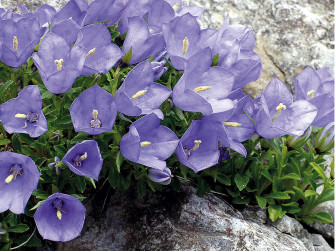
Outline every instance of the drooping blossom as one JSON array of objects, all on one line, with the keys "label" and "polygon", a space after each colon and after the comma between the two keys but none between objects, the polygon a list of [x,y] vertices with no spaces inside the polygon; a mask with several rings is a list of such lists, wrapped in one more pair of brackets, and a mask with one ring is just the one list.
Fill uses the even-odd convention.
[{"label": "drooping blossom", "polygon": [[76,132],[82,131],[87,133],[91,135],[95,135],[103,133],[103,132],[112,131],[117,114],[117,110],[114,99],[111,94],[102,88],[97,85],[94,85],[83,92],[75,99],[70,108],[70,113],[73,125]]},{"label": "drooping blossom", "polygon": [[179,140],[173,131],[167,127],[160,125],[160,119],[154,112],[143,117],[132,124],[129,129],[129,132],[122,137],[120,144],[120,151],[122,155],[130,161],[163,171],[166,167],[165,159],[171,156],[177,147]]},{"label": "drooping blossom", "polygon": [[188,59],[192,57],[196,53],[202,49],[212,45],[212,37],[215,37],[216,30],[210,29],[201,30],[197,19],[190,14],[187,13],[180,17],[176,17],[173,21],[168,24],[162,24],[162,30],[166,44],[166,49],[169,55],[171,62],[175,69],[180,70],[184,70]]},{"label": "drooping blossom", "polygon": [[112,38],[109,31],[105,25],[97,23],[97,24],[88,25],[83,28],[80,32],[77,39],[76,44],[82,45],[85,49],[85,63],[83,68],[82,75],[90,75],[96,73],[101,73],[106,74],[116,63],[124,55],[117,45],[111,43]]},{"label": "drooping blossom", "polygon": [[61,193],[55,193],[50,196],[39,206],[34,215],[34,219],[38,230],[41,236],[45,239],[53,241],[59,241],[64,242],[69,241],[79,236],[82,230],[85,219],[86,210],[80,200],[70,195],[65,194]]},{"label": "drooping blossom", "polygon": [[123,52],[126,53],[131,49],[132,53],[131,58],[129,64],[135,64],[140,62],[152,56],[155,56],[164,50],[165,46],[164,38],[162,34],[150,34],[148,25],[144,19],[139,17],[130,17],[128,20],[128,30],[126,38],[123,45]]},{"label": "drooping blossom", "polygon": [[0,213],[1,213],[9,209],[11,211],[15,214],[20,214],[24,213],[26,205],[33,191],[37,189],[38,182],[41,174],[33,161],[30,157],[24,155],[5,151],[7,152],[0,152]]},{"label": "drooping blossom", "polygon": [[201,120],[193,120],[191,124],[180,140],[179,144],[176,151],[177,157],[180,163],[192,169],[196,173],[203,170],[211,167],[218,164],[220,156],[220,152],[219,148],[224,145],[228,144],[226,135],[223,135],[224,131],[220,129],[222,127],[220,123],[214,120],[205,117]]},{"label": "drooping blossom", "polygon": [[317,115],[312,123],[312,126],[323,127],[330,123],[334,121],[334,79],[330,73],[328,68],[322,68],[317,71],[309,67],[300,72],[295,81],[296,100],[306,100],[314,105],[318,110]]},{"label": "drooping blossom", "polygon": [[293,102],[293,96],[285,84],[274,77],[261,94],[260,102],[261,103],[255,119],[255,128],[257,133],[264,138],[276,138],[287,134],[301,136],[314,120],[317,114],[317,108],[306,100],[301,100]]},{"label": "drooping blossom", "polygon": [[157,83],[153,82],[154,75],[154,71],[150,62],[151,61],[144,61],[136,66],[127,76],[123,83],[116,93],[115,95],[115,99],[118,111],[126,115],[131,116],[138,116],[151,113],[151,112],[156,111],[161,114],[161,118],[164,116],[158,108],[171,94],[171,90],[164,86]]},{"label": "drooping blossom", "polygon": [[9,133],[24,133],[28,134],[32,137],[38,137],[43,134],[48,130],[47,124],[47,120],[42,112],[42,101],[40,91],[38,86],[33,85],[29,85],[19,92],[18,97],[10,100],[0,105],[0,120],[3,125],[5,130]]},{"label": "drooping blossom", "polygon": [[99,179],[99,175],[102,168],[103,161],[98,144],[95,140],[85,140],[84,142],[78,143],[69,150],[64,157],[62,161],[68,166],[71,171],[80,176],[85,176],[97,180]]},{"label": "drooping blossom", "polygon": [[261,57],[253,51],[255,46],[255,38],[251,29],[243,25],[229,25],[229,15],[227,17],[216,35],[216,40],[212,51],[213,55],[218,54],[219,56],[219,66],[231,72],[235,75],[233,90],[243,87],[249,83],[256,81],[260,77],[262,69]]},{"label": "drooping blossom", "polygon": [[61,36],[49,32],[44,38],[39,48],[38,53],[34,53],[32,57],[35,64],[38,69],[44,84],[49,91],[55,94],[65,93],[73,84],[75,80],[81,73],[85,60],[86,53],[84,48],[79,45],[74,45],[71,49],[71,45],[66,42]]},{"label": "drooping blossom", "polygon": [[210,47],[208,47],[200,51],[190,58],[186,66],[185,72],[174,88],[173,91],[173,103],[179,108],[186,111],[195,112],[200,112],[204,115],[210,115],[214,113],[222,113],[230,110],[235,107],[234,102],[227,97],[231,92],[234,81],[234,75],[225,69],[217,67],[211,67],[212,59]]},{"label": "drooping blossom", "polygon": [[156,169],[154,168],[150,168],[148,172],[148,175],[149,179],[155,182],[159,183],[163,185],[169,185],[171,182],[171,178],[174,176],[171,174],[171,170],[168,168],[166,167],[162,170]]},{"label": "drooping blossom", "polygon": [[14,67],[18,67],[25,63],[31,55],[35,46],[39,44],[41,38],[46,28],[40,28],[38,20],[34,17],[24,17],[19,20],[15,21],[8,19],[0,21],[0,42],[2,39],[2,53],[1,58],[4,63],[9,66]]}]

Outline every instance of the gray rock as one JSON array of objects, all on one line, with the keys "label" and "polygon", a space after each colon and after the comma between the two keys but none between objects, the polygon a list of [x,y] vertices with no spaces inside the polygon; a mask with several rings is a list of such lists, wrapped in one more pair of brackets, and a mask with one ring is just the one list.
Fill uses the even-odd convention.
[{"label": "gray rock", "polygon": [[202,198],[196,195],[196,189],[186,184],[182,184],[182,192],[178,193],[172,191],[167,188],[162,192],[149,193],[145,198],[138,197],[133,189],[122,195],[117,193],[111,196],[110,200],[106,205],[107,211],[101,215],[93,208],[102,208],[92,200],[88,212],[88,216],[81,237],[67,243],[58,244],[58,250],[137,250],[224,250],[228,251],[241,250],[279,250],[283,251],[302,250],[312,250],[306,248],[302,241],[295,237],[281,232],[275,227],[258,223],[247,219],[240,212],[233,209],[230,205],[214,195],[208,195]]},{"label": "gray rock", "polygon": [[252,93],[255,97],[267,84],[271,78],[276,77],[287,83],[293,90],[294,79],[305,67],[309,66],[317,68],[328,66],[334,75],[334,0],[324,0],[320,1],[312,0],[246,0],[242,1],[234,0],[190,0],[189,3],[193,5],[200,5],[207,9],[201,20],[202,27],[212,27],[219,28],[225,17],[229,12],[232,24],[242,24],[248,26],[254,31],[256,38],[256,51],[261,57],[263,65],[263,71],[259,80],[248,85],[245,90]]},{"label": "gray rock", "polygon": [[324,239],[321,235],[317,234],[312,234],[312,239],[315,251],[330,251],[334,250],[329,245]]},{"label": "gray rock", "polygon": [[8,0],[0,0],[0,7],[7,9],[16,7],[16,4],[20,4],[26,6],[30,11],[34,11],[40,6],[44,4],[48,4],[52,6],[57,9],[58,9],[65,5],[68,1],[69,0],[46,0],[48,1],[42,0],[14,0],[16,1]]}]

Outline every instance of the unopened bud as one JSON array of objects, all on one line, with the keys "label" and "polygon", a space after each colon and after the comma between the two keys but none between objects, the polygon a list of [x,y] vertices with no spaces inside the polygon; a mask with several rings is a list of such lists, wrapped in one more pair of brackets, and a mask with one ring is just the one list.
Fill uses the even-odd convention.
[{"label": "unopened bud", "polygon": [[330,150],[334,147],[334,134],[335,122],[331,122],[326,126],[317,134],[315,142],[315,147],[320,153],[329,151]]},{"label": "unopened bud", "polygon": [[298,136],[290,135],[287,140],[287,142],[288,146],[294,149],[300,149],[306,143],[310,136],[312,131],[312,128],[310,127],[308,127],[302,136]]}]

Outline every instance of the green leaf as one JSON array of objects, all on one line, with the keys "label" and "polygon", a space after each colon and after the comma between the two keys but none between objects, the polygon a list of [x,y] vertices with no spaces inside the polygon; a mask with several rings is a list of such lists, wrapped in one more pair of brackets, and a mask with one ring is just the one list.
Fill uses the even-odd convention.
[{"label": "green leaf", "polygon": [[219,60],[219,54],[215,54],[217,55],[214,55],[212,63],[212,66],[218,66]]},{"label": "green leaf", "polygon": [[10,84],[15,83],[11,80],[7,81],[0,89],[0,97],[2,97],[3,93],[8,89],[9,85],[12,85]]},{"label": "green leaf", "polygon": [[87,198],[82,195],[78,194],[70,194],[74,197],[77,198],[81,201],[82,201]]},{"label": "green leaf", "polygon": [[13,148],[15,152],[21,152],[21,144],[19,140],[17,135],[15,133],[12,138],[12,142]]},{"label": "green leaf", "polygon": [[7,232],[20,233],[26,232],[28,229],[29,231],[29,229],[28,225],[24,224],[18,224],[18,225],[10,227],[7,230],[6,228]]},{"label": "green leaf", "polygon": [[43,201],[39,201],[36,205],[29,210],[30,211],[37,209],[44,201],[43,199]]},{"label": "green leaf", "polygon": [[308,189],[308,190],[305,191],[305,196],[306,198],[310,196],[318,196],[319,195],[316,191]]},{"label": "green leaf", "polygon": [[237,186],[240,191],[241,191],[245,188],[249,181],[249,177],[248,177],[244,175],[236,174],[234,179]]},{"label": "green leaf", "polygon": [[16,239],[15,242],[16,244],[21,245],[22,243],[25,243],[24,245],[22,246],[27,247],[38,247],[42,246],[41,241],[35,234],[27,243],[24,242],[26,242],[30,237],[29,233],[24,235]]},{"label": "green leaf", "polygon": [[210,192],[211,189],[209,184],[203,179],[200,179],[200,180],[197,187],[197,194],[201,197],[205,195],[206,193]]},{"label": "green leaf", "polygon": [[122,63],[123,62],[128,65],[129,65],[130,61],[131,61],[132,53],[132,47],[130,47],[130,50],[126,53],[124,55],[122,59]]},{"label": "green leaf", "polygon": [[323,191],[322,193],[318,199],[318,203],[320,204],[327,201],[334,200],[334,188],[332,187],[333,188],[327,191]]},{"label": "green leaf", "polygon": [[0,251],[10,251],[11,245],[11,243],[10,243],[6,244],[6,245],[2,247]]},{"label": "green leaf", "polygon": [[276,221],[279,217],[280,219],[285,213],[285,211],[282,211],[282,210],[281,206],[277,205],[269,205],[268,210],[269,216],[272,222]]},{"label": "green leaf", "polygon": [[275,193],[268,194],[265,196],[273,199],[281,200],[290,199],[290,197],[287,193],[281,192],[273,192]]},{"label": "green leaf", "polygon": [[273,182],[273,179],[271,175],[268,171],[262,171],[261,174],[262,175],[266,178],[272,182]]},{"label": "green leaf", "polygon": [[124,160],[123,156],[122,156],[121,152],[118,152],[116,158],[116,162],[117,170],[120,174],[120,169],[122,164]]},{"label": "green leaf", "polygon": [[281,179],[290,179],[299,180],[300,182],[301,178],[298,174],[294,173],[290,173],[280,178]]},{"label": "green leaf", "polygon": [[76,185],[80,192],[83,193],[85,190],[86,186],[85,177],[80,176],[76,175],[75,177],[76,183]]},{"label": "green leaf", "polygon": [[140,197],[144,197],[146,193],[146,186],[144,181],[143,180],[139,180],[137,184],[138,194],[139,192]]},{"label": "green leaf", "polygon": [[262,209],[265,208],[267,201],[265,198],[258,196],[256,196],[256,199],[258,204]]},{"label": "green leaf", "polygon": [[221,183],[228,186],[231,186],[231,181],[227,176],[222,173],[218,175],[216,179]]},{"label": "green leaf", "polygon": [[327,180],[327,178],[322,168],[317,164],[313,162],[309,163],[312,165],[314,170],[319,174],[321,178],[325,181]]},{"label": "green leaf", "polygon": [[317,221],[323,223],[331,223],[333,222],[333,218],[332,217],[329,213],[325,212],[320,212],[318,213],[314,213],[310,216],[304,217],[301,219],[308,222],[313,221]]},{"label": "green leaf", "polygon": [[44,200],[48,198],[49,196],[47,193],[41,190],[36,190],[32,192],[34,193],[33,194],[36,198]]},{"label": "green leaf", "polygon": [[8,139],[3,139],[1,140],[0,141],[0,145],[5,145],[10,143],[11,141]]}]

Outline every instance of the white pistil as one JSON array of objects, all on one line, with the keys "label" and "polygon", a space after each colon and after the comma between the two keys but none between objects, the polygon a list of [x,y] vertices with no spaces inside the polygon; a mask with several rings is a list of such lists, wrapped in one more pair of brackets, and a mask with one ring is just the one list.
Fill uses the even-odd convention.
[{"label": "white pistil", "polygon": [[62,214],[60,210],[57,210],[57,217],[60,221],[62,218]]},{"label": "white pistil", "polygon": [[314,98],[313,97],[315,90],[309,90],[311,91],[307,92],[307,94],[310,98]]},{"label": "white pistil", "polygon": [[8,176],[5,180],[5,181],[8,185],[14,178],[14,174],[12,174]]},{"label": "white pistil", "polygon": [[62,68],[62,64],[64,60],[62,59],[58,59],[60,60],[55,60],[54,63],[57,64],[57,69],[59,72]]},{"label": "white pistil", "polygon": [[185,55],[188,49],[189,45],[189,41],[187,37],[185,37],[183,41],[183,50],[182,48],[183,55]]},{"label": "white pistil", "polygon": [[16,54],[17,54],[18,46],[18,40],[16,36],[13,36],[13,49]]},{"label": "white pistil", "polygon": [[272,119],[273,122],[280,114],[282,109],[285,110],[286,108],[286,106],[284,104],[280,103],[276,108],[277,112],[273,118]]},{"label": "white pistil", "polygon": [[223,124],[228,127],[239,127],[242,125],[236,122],[224,122]]},{"label": "white pistil", "polygon": [[90,50],[86,55],[86,59],[89,59],[95,52],[96,48],[94,48]]},{"label": "white pistil", "polygon": [[139,97],[144,95],[147,91],[148,90],[142,90],[138,91],[135,95],[133,95],[131,99],[133,100]]},{"label": "white pistil", "polygon": [[199,92],[208,90],[212,88],[212,86],[201,86],[194,89],[194,91],[198,93]]},{"label": "white pistil", "polygon": [[83,161],[84,160],[88,157],[87,151],[86,153],[85,151],[84,155],[81,156],[80,159],[81,160]]},{"label": "white pistil", "polygon": [[27,115],[25,114],[17,114],[16,113],[15,118],[27,118]]},{"label": "white pistil", "polygon": [[141,147],[145,147],[150,145],[152,143],[148,141],[144,141],[140,143],[141,145]]}]

